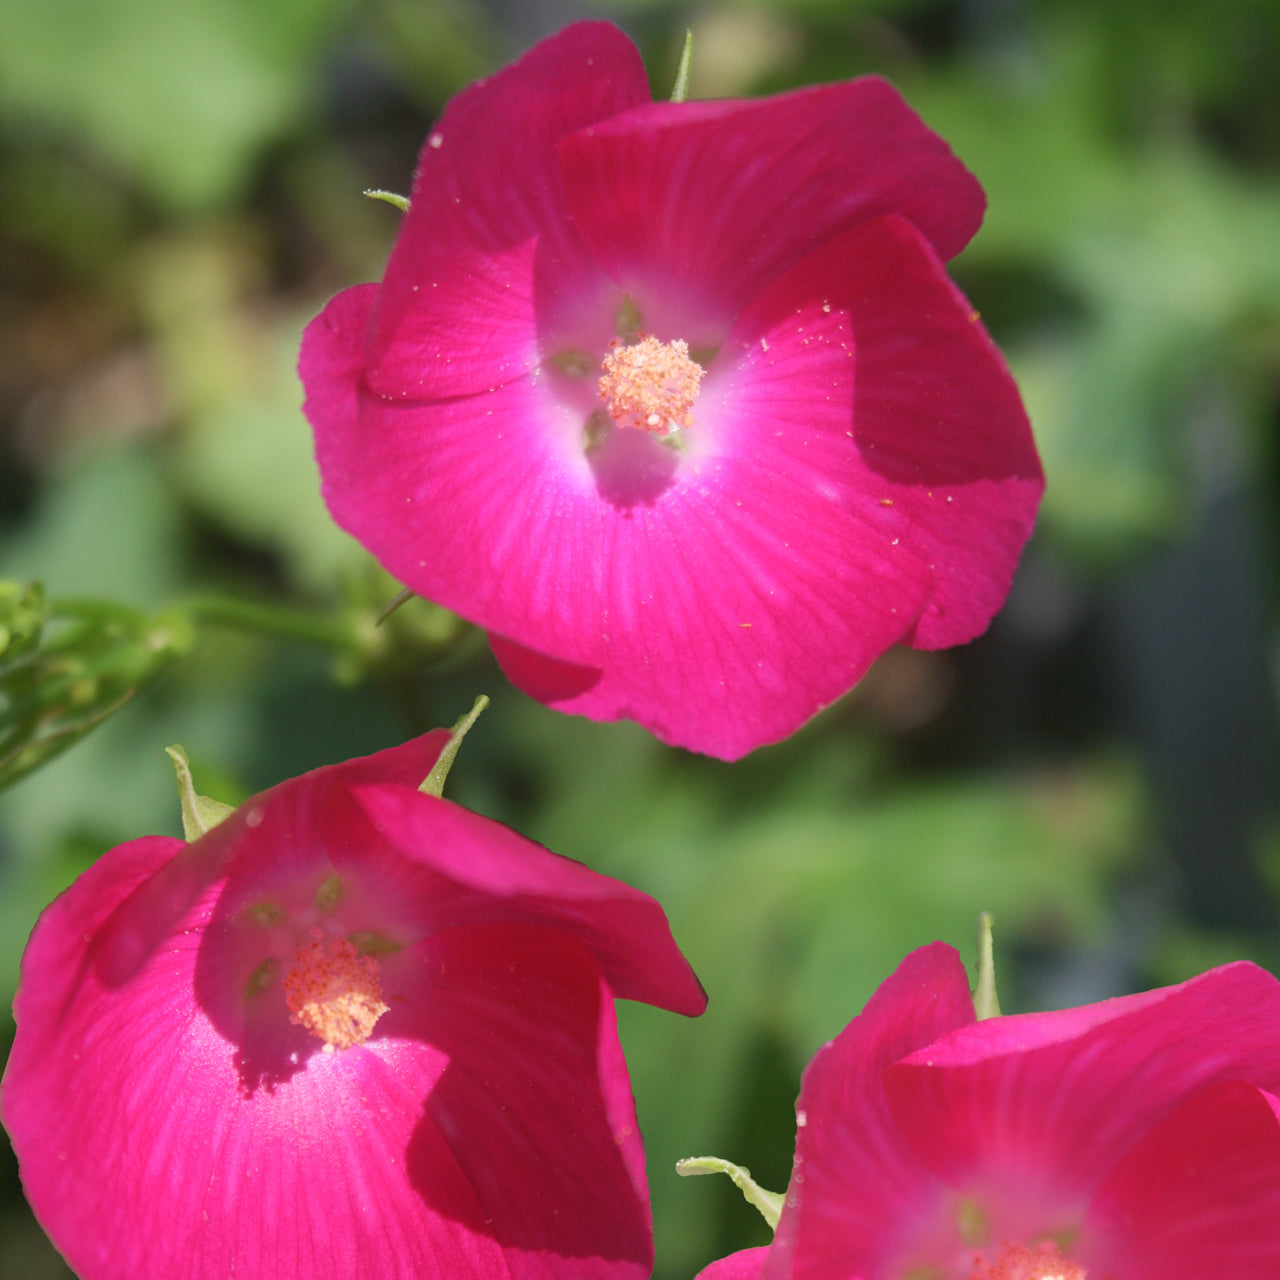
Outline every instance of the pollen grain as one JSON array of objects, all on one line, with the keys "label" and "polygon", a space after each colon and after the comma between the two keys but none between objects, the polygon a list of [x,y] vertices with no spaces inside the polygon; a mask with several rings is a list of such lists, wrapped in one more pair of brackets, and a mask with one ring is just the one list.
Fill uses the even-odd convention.
[{"label": "pollen grain", "polygon": [[282,981],[291,1022],[304,1027],[324,1043],[326,1051],[349,1048],[365,1042],[388,1005],[383,1002],[377,961],[373,956],[363,955],[346,939],[332,940],[327,947],[318,939],[297,951],[294,962]]},{"label": "pollen grain", "polygon": [[603,361],[598,390],[615,425],[666,435],[693,425],[692,408],[697,398],[704,369],[689,356],[688,344],[681,340],[664,343],[650,335],[641,335],[638,342],[628,346],[615,341]]}]

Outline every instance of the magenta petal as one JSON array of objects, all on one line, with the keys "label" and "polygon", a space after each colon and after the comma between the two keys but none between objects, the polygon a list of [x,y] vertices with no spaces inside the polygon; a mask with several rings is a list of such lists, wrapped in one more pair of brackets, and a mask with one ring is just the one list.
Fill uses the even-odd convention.
[{"label": "magenta petal", "polygon": [[489,629],[549,648],[568,661],[599,664],[603,655],[600,594],[604,510],[581,450],[582,426],[524,377],[478,397],[403,405],[375,397],[360,386],[361,340],[377,289],[369,286],[339,294],[307,329],[299,368],[309,392],[305,408],[314,428],[324,497],[336,521],[365,544],[393,575],[426,597]]},{"label": "magenta petal", "polygon": [[571,337],[575,320],[612,288],[586,252],[570,220],[554,154],[560,137],[650,99],[647,78],[635,45],[614,26],[579,22],[536,46],[522,58],[453,98],[423,146],[414,180],[410,207],[386,271],[369,336],[368,385],[384,396],[422,398],[464,394],[494,387],[532,369],[540,360],[538,342]]},{"label": "magenta petal", "polygon": [[[378,832],[401,856],[385,863],[385,893],[414,902],[413,911],[420,919],[458,922],[542,922],[574,935],[591,951],[615,994],[695,1016],[705,1009],[706,995],[674,942],[662,907],[649,895],[551,852],[501,825],[449,802],[402,787],[368,786],[357,789],[358,798]],[[417,866],[437,874],[426,880],[412,873]],[[334,859],[341,872],[341,854]],[[453,882],[442,886],[439,877]]]},{"label": "magenta petal", "polygon": [[739,407],[733,392],[733,448],[747,453],[765,468],[808,479],[813,488],[825,489],[927,563],[936,584],[910,639],[918,647],[930,648],[967,641],[983,631],[1005,598],[1023,545],[1030,533],[1043,489],[1042,471],[1018,391],[1002,358],[919,231],[898,217],[874,219],[840,235],[790,269],[754,300],[730,333],[723,356],[744,352],[731,380],[766,402],[781,391],[780,371],[807,368],[811,395],[839,403],[847,381],[854,389],[849,415],[795,410],[784,423]]},{"label": "magenta petal", "polygon": [[765,1246],[742,1250],[715,1261],[699,1272],[695,1280],[758,1280],[769,1249]]},{"label": "magenta petal", "polygon": [[[591,949],[639,995],[652,990],[695,1013],[704,1002],[653,901],[562,860],[481,819],[475,829],[449,805],[414,791],[447,735],[435,732],[390,752],[307,774],[253,798],[197,843],[150,839],[112,849],[44,913],[24,956],[16,1036],[0,1099],[28,1197],[40,1219],[83,1280],[206,1280],[240,1274],[268,1280],[435,1280],[643,1280],[652,1262],[643,1154],[612,1010],[613,994]],[[324,940],[364,949],[386,1008],[364,1036],[328,1047],[289,1018],[298,949]],[[422,847],[401,851],[371,823],[360,797],[386,795],[424,804],[441,826],[408,832]],[[605,934],[611,920],[642,949],[634,958]]]},{"label": "magenta petal", "polygon": [[1079,1249],[1080,1258],[1089,1263],[1089,1274],[1112,1275],[1121,1280],[1202,1280],[1207,1276],[1235,1280],[1273,1280],[1280,1272],[1280,1099],[1244,1081],[1225,1081],[1200,1090],[1145,1135],[1106,1178],[1089,1209]]},{"label": "magenta petal", "polygon": [[[893,212],[911,220],[945,259],[957,253],[979,228],[985,202],[981,189],[940,138],[925,127],[890,84],[867,78],[758,100],[644,105],[565,137],[558,147],[569,204],[588,248],[619,285],[635,297],[652,331],[661,330],[666,298],[681,298],[684,311],[720,321],[720,333],[763,284],[834,234],[866,218]],[[685,334],[690,341],[708,341],[706,334]]]},{"label": "magenta petal", "polygon": [[[937,942],[911,953],[843,1032],[817,1053],[806,1070],[797,1107],[798,1130],[795,1163],[784,1209],[763,1274],[769,1280],[782,1278],[879,1277],[911,1269],[914,1250],[934,1224],[942,1188],[900,1138],[880,1084],[884,1067],[974,1018],[964,967],[954,949]],[[888,1268],[905,1263],[898,1272]]]},{"label": "magenta petal", "polygon": [[885,1070],[885,1090],[899,1128],[920,1161],[953,1187],[986,1190],[1013,1210],[1021,1202],[1079,1206],[1119,1157],[1196,1087],[1236,1076],[1272,1090],[1280,1086],[1280,982],[1254,965],[1239,963],[1218,968],[1182,985],[1055,1013],[1002,1017],[962,1029]]},{"label": "magenta petal", "polygon": [[[746,458],[726,457],[686,464],[684,483],[673,486],[654,507],[636,507],[628,519],[611,521],[605,529],[605,603],[608,637],[600,679],[580,693],[547,699],[557,709],[601,720],[632,718],[669,743],[730,760],[789,734],[848,689],[881,653],[911,629],[933,582],[922,562],[866,520],[842,509],[804,483],[765,470]],[[561,674],[555,665],[539,666],[536,654],[524,653],[517,664],[503,662],[508,674],[535,696],[554,686]]]},{"label": "magenta petal", "polygon": [[[394,1030],[413,1039],[377,1049],[397,1071],[402,1058],[419,1054],[419,1039],[441,1049],[450,1064],[430,1090],[424,1115],[407,1147],[407,1173],[429,1211],[441,1195],[447,1204],[458,1198],[453,1184],[460,1173],[481,1217],[471,1227],[494,1234],[515,1280],[552,1276],[647,1278],[653,1262],[643,1147],[614,1022],[612,995],[586,949],[559,929],[493,924],[444,930],[396,967],[410,1004]],[[442,1162],[442,1143],[452,1157]]]}]

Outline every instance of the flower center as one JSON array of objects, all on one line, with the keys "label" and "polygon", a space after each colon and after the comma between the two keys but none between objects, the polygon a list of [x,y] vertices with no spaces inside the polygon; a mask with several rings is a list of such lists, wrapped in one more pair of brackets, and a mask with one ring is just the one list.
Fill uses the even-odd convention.
[{"label": "flower center", "polygon": [[974,1261],[968,1280],[1086,1280],[1086,1270],[1063,1257],[1057,1245],[1047,1240],[1032,1248],[1007,1242],[1002,1242],[994,1263],[981,1256]]},{"label": "flower center", "polygon": [[327,947],[318,938],[296,952],[294,963],[284,977],[283,986],[292,1022],[303,1027],[324,1042],[324,1052],[348,1048],[367,1041],[378,1018],[389,1009],[382,999],[378,963],[374,957],[360,954],[346,938],[330,941]]},{"label": "flower center", "polygon": [[665,344],[650,335],[641,334],[636,344],[624,345],[616,339],[603,361],[598,391],[614,424],[667,436],[693,424],[692,410],[704,371],[689,355],[688,343],[679,340]]}]

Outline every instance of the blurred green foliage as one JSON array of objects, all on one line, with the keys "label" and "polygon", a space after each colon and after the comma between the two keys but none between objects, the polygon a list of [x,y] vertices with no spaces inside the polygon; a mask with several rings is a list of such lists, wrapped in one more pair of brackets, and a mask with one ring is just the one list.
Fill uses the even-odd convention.
[{"label": "blurred green foliage", "polygon": [[[1245,954],[1276,958],[1254,904],[1203,918],[1180,823],[1195,804],[1224,883],[1234,866],[1273,912],[1278,887],[1273,692],[1276,508],[1280,461],[1280,8],[1266,0],[982,3],[967,0],[757,0],[689,5],[643,0],[596,4],[638,37],[659,95],[669,94],[684,28],[694,28],[692,96],[751,94],[874,71],[890,76],[986,185],[990,215],[954,271],[1008,354],[1033,416],[1050,480],[1043,520],[1008,611],[986,639],[957,654],[891,653],[855,693],[791,741],[729,767],[661,747],[637,729],[560,718],[508,689],[471,628],[418,599],[373,625],[398,587],[326,518],[293,368],[301,325],[336,288],[379,275],[399,214],[360,195],[369,186],[407,191],[416,149],[447,96],[559,24],[558,5],[442,0],[0,0],[0,755],[31,762],[77,744],[0,798],[0,989],[12,993],[22,944],[40,908],[107,846],[146,832],[179,833],[179,805],[164,745],[185,742],[200,790],[230,804],[291,774],[454,721],[482,689],[495,703],[468,740],[448,785],[453,797],[659,896],[712,998],[697,1023],[629,1006],[621,1014],[649,1155],[661,1278],[675,1280],[764,1230],[726,1179],[676,1180],[676,1157],[716,1153],[747,1164],[772,1189],[786,1182],[798,1072],[911,947],[941,936],[972,957],[973,917],[994,910],[1004,1008],[1101,996]],[[65,1274],[23,1209],[11,1168],[0,1190],[0,1277]],[[1211,578],[1243,582],[1239,610],[1208,606],[1204,575],[1169,578],[1184,613],[1160,613],[1152,593],[1199,546]],[[1169,758],[1207,761],[1186,787],[1160,772]],[[1214,543],[1224,513],[1256,513]],[[1133,696],[1135,671],[1151,678],[1147,703]]]}]

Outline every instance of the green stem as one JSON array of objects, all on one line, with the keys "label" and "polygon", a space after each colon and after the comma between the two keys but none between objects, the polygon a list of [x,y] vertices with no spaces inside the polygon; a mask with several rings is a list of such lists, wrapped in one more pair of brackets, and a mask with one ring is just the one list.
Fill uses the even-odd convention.
[{"label": "green stem", "polygon": [[250,632],[290,639],[335,649],[351,649],[356,642],[347,623],[293,608],[247,601],[213,594],[203,594],[182,599],[170,607],[170,611],[184,616],[192,623],[212,623]]}]

